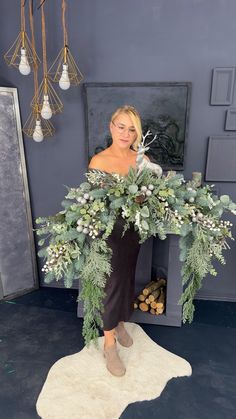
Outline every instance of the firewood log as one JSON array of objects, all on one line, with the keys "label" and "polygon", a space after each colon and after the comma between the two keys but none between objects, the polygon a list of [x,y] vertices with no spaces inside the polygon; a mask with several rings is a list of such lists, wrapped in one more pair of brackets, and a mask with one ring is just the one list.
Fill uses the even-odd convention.
[{"label": "firewood log", "polygon": [[157,297],[157,301],[156,308],[164,308],[165,300],[165,293],[163,288],[160,289],[160,294],[158,298]]},{"label": "firewood log", "polygon": [[149,286],[144,288],[142,292],[143,294],[143,295],[147,296],[157,288],[157,281],[156,281],[151,285]]},{"label": "firewood log", "polygon": [[157,300],[153,301],[150,303],[150,305],[152,309],[156,309],[157,305]]},{"label": "firewood log", "polygon": [[159,297],[160,293],[160,289],[157,289],[151,293],[148,297],[150,301],[151,302],[155,300]]},{"label": "firewood log", "polygon": [[156,280],[153,280],[151,281],[147,284],[145,288],[147,288],[151,286],[156,283]]},{"label": "firewood log", "polygon": [[157,277],[158,288],[163,287],[167,286],[166,285],[166,281],[167,282],[165,278],[160,278],[158,279]]},{"label": "firewood log", "polygon": [[150,302],[149,298],[146,298],[145,301],[149,306]]},{"label": "firewood log", "polygon": [[148,303],[147,305],[145,302],[143,302],[139,304],[139,307],[141,311],[148,311],[149,309]]},{"label": "firewood log", "polygon": [[152,308],[150,310],[151,315],[152,314],[156,314],[156,310]]},{"label": "firewood log", "polygon": [[137,297],[138,299],[138,300],[143,302],[143,300],[144,302],[146,298],[147,297],[142,294],[141,294]]},{"label": "firewood log", "polygon": [[137,309],[139,304],[139,301],[137,297],[134,301],[134,309]]},{"label": "firewood log", "polygon": [[156,308],[155,312],[156,310],[156,314],[162,314],[164,311],[164,307],[160,308]]},{"label": "firewood log", "polygon": [[162,286],[166,285],[166,280],[163,278],[161,278],[156,281],[153,282],[155,283],[151,285],[144,288],[143,290],[143,294],[146,296],[147,296],[157,289],[161,287]]}]

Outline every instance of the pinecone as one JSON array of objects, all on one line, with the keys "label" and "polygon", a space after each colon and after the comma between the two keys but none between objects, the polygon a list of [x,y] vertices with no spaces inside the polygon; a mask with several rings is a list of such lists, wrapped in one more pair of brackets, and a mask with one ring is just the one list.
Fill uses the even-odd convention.
[{"label": "pinecone", "polygon": [[135,197],[135,202],[140,204],[144,202],[146,198],[146,195],[144,194],[142,194]]}]

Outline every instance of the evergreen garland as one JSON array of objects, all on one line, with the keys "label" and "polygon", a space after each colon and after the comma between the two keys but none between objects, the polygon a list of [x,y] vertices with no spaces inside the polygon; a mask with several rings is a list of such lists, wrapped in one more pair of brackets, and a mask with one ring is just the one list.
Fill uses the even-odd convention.
[{"label": "evergreen garland", "polygon": [[139,235],[141,244],[151,236],[157,236],[163,241],[169,233],[181,235],[179,241],[182,281],[184,288],[179,304],[183,304],[183,322],[192,321],[194,312],[193,300],[196,293],[201,287],[203,278],[209,273],[215,276],[216,272],[211,260],[216,259],[225,264],[222,250],[229,248],[226,238],[233,239],[231,232],[232,223],[220,219],[226,209],[236,215],[236,206],[228,195],[217,196],[212,193],[210,184],[198,188],[193,181],[186,182],[182,175],[170,171],[166,176],[157,177],[150,169],[144,168],[141,172],[131,167],[126,177],[93,169],[86,173],[87,181],[82,183],[78,188],[68,188],[68,193],[62,202],[63,210],[53,216],[36,218],[36,223],[42,225],[35,231],[38,236],[47,236],[37,243],[43,247],[37,254],[47,260],[42,270],[45,274],[45,282],[63,279],[66,287],[71,287],[75,279],[80,278],[82,287],[78,300],[84,300],[84,310],[83,334],[86,346],[93,340],[97,347],[98,327],[103,328],[101,316],[103,311],[102,300],[105,295],[104,288],[107,278],[111,272],[111,250],[108,246],[106,240],[112,232],[115,221],[120,214],[125,220],[124,233],[132,222]]}]

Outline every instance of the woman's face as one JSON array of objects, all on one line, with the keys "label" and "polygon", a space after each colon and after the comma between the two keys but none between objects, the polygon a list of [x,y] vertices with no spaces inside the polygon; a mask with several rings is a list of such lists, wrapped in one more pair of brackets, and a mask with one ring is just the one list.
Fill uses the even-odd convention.
[{"label": "woman's face", "polygon": [[110,123],[110,129],[112,137],[113,143],[119,147],[123,149],[129,148],[133,144],[137,137],[137,133],[131,119],[128,114],[124,113],[120,113],[115,119],[114,121]]}]

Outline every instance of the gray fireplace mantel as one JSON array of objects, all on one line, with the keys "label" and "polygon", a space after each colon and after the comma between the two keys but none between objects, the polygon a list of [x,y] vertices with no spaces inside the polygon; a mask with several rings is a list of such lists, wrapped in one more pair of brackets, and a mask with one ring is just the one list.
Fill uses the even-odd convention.
[{"label": "gray fireplace mantel", "polygon": [[[174,234],[168,234],[166,239],[162,240],[155,238],[155,260],[153,260],[153,238],[151,238],[142,244],[139,255],[136,269],[135,288],[135,293],[137,297],[146,285],[151,279],[152,271],[154,271],[156,277],[165,277],[167,280],[166,309],[164,313],[159,315],[154,315],[148,312],[144,312],[139,309],[135,309],[130,319],[131,322],[155,324],[172,326],[176,326],[180,327],[182,323],[182,305],[179,305],[178,302],[182,294],[181,263],[179,260],[179,236]],[[77,308],[77,317],[84,317],[83,306],[83,302],[79,300]],[[81,288],[79,280],[79,293]]]}]

